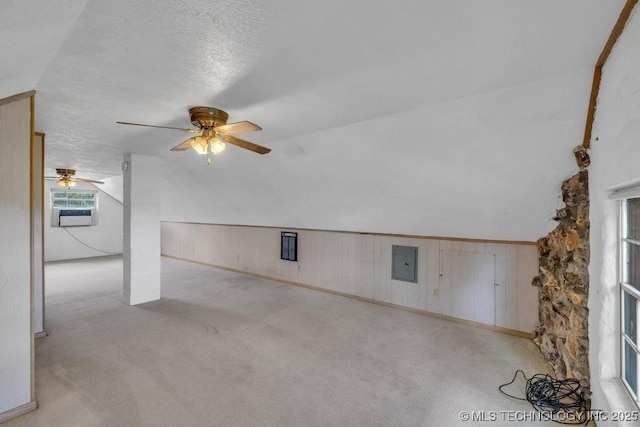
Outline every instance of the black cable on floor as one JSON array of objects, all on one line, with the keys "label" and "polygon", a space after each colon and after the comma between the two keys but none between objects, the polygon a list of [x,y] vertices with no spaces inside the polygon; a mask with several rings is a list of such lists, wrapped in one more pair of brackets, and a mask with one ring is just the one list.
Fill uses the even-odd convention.
[{"label": "black cable on floor", "polygon": [[[577,425],[587,424],[590,419],[590,407],[580,387],[578,380],[574,378],[559,380],[547,374],[537,374],[528,379],[522,370],[517,370],[510,382],[501,385],[497,388],[502,394],[515,399],[530,402],[536,410],[547,415],[549,420],[560,424]],[[514,396],[504,391],[503,388],[513,384],[516,380],[520,373],[526,382],[525,398]]]},{"label": "black cable on floor", "polygon": [[62,226],[62,229],[74,239],[80,243],[88,248],[93,250],[99,252],[109,255],[121,255],[117,253],[108,252],[94,247],[84,242],[77,237],[66,228]]}]

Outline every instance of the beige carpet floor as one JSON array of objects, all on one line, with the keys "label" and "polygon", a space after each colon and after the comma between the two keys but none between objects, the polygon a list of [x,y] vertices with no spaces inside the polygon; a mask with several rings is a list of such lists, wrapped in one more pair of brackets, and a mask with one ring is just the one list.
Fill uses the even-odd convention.
[{"label": "beige carpet floor", "polygon": [[[36,391],[39,410],[7,423],[3,427],[36,426],[382,426],[464,426],[479,425],[538,426],[544,423],[501,420],[500,411],[530,411],[530,404],[509,399],[497,392],[498,385],[510,380],[517,368],[529,374],[548,371],[538,351],[529,340],[266,280],[166,258],[162,260],[162,300],[130,308],[122,302],[122,260],[117,257],[51,263],[46,266],[46,328],[50,335],[36,342]],[[498,422],[462,422],[460,411],[495,411]],[[522,387],[514,387],[512,392],[522,392]]]}]

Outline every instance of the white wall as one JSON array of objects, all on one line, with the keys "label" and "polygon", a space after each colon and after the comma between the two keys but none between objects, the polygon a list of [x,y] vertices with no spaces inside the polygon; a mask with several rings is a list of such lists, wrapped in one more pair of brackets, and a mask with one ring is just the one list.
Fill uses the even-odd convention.
[{"label": "white wall", "polygon": [[123,175],[102,179],[103,184],[95,184],[96,187],[110,196],[122,204],[123,202],[123,187]]},{"label": "white wall", "polygon": [[123,299],[130,306],[160,299],[161,295],[160,218],[160,158],[151,156],[129,153],[124,155],[124,162],[127,166],[124,175],[123,184],[124,215],[123,228],[124,243],[123,260]]},{"label": "white wall", "polygon": [[[123,209],[121,203],[102,191],[99,191],[98,201],[99,207],[98,225],[94,226],[64,228],[51,226],[51,188],[63,188],[57,186],[54,181],[45,181],[45,213],[44,217],[45,243],[45,261],[49,261],[104,256],[110,254],[121,254],[123,249]],[[97,188],[91,184],[78,182],[74,189],[81,189],[94,190]],[[69,233],[71,233],[81,241],[99,250],[92,249],[75,240]]]},{"label": "white wall", "polygon": [[31,131],[30,120],[31,116],[30,99],[28,98],[0,106],[0,316],[0,423],[3,419],[3,413],[17,407],[28,404],[32,399],[32,348],[31,289],[30,238],[31,234],[30,215],[30,153]]},{"label": "white wall", "polygon": [[[622,35],[604,67],[593,132],[592,151],[592,163],[590,169],[591,219],[591,249],[589,306],[590,310],[590,360],[593,396],[593,407],[607,410],[613,406],[617,409],[624,408],[624,393],[620,393],[622,387],[616,379],[619,375],[619,309],[618,280],[616,270],[618,249],[616,243],[618,211],[618,202],[607,200],[611,188],[640,180],[640,15],[637,6]],[[628,409],[638,410],[631,404]]]},{"label": "white wall", "polygon": [[[162,254],[300,283],[337,292],[511,329],[531,333],[538,318],[538,288],[531,286],[532,277],[537,274],[537,251],[535,245],[450,241],[376,235],[305,230],[298,230],[298,262],[280,260],[280,231],[297,231],[288,229],[162,222]],[[441,269],[442,254],[451,252],[488,255],[490,259],[491,277],[483,283],[473,280],[480,271],[474,267],[467,270],[472,280],[462,285],[448,276],[452,269]],[[418,246],[418,283],[391,280],[392,245]],[[468,305],[455,304],[461,294],[470,297]],[[477,290],[491,297],[489,303],[473,294]],[[463,266],[457,265],[453,269],[462,270]],[[450,310],[453,302],[456,310]],[[486,318],[495,319],[487,323]]]},{"label": "white wall", "polygon": [[[533,241],[549,232],[556,224],[549,219],[558,206],[559,186],[575,169],[571,150],[582,138],[592,74],[590,70],[547,79],[521,86],[403,112],[268,144],[274,150],[264,157],[231,146],[210,165],[193,151],[174,153],[163,165],[162,220],[310,228],[402,234]],[[386,88],[380,87],[380,96],[384,96]],[[250,141],[255,134],[245,134]]]}]

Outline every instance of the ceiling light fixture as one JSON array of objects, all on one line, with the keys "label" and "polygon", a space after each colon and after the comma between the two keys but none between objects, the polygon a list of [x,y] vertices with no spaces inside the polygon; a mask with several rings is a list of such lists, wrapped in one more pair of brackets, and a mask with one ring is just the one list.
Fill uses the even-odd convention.
[{"label": "ceiling light fixture", "polygon": [[220,137],[217,137],[214,143],[214,139],[210,141],[210,149],[212,154],[216,155],[221,153],[225,150],[226,146],[227,145],[218,138]]},{"label": "ceiling light fixture", "polygon": [[200,154],[207,154],[208,145],[208,141],[206,137],[202,136],[197,136],[192,138],[191,137],[191,142],[190,144],[193,149]]},{"label": "ceiling light fixture", "polygon": [[73,187],[77,184],[70,177],[65,175],[56,181],[56,183],[60,186],[68,188]]},{"label": "ceiling light fixture", "polygon": [[[79,177],[75,177],[76,169],[60,168],[56,168],[56,172],[59,176],[45,176],[44,179],[47,180],[55,180],[56,184],[60,186],[68,188],[76,186],[76,181],[92,183],[93,184],[104,184],[104,182]],[[123,163],[123,172],[125,169]],[[127,164],[128,168],[128,162],[124,162]]]},{"label": "ceiling light fixture", "polygon": [[[144,124],[118,121],[119,124],[178,130],[198,135],[187,139],[170,150],[173,151],[184,151],[192,148],[198,153],[202,155],[208,154],[217,155],[224,152],[227,143],[260,154],[270,153],[270,149],[236,137],[232,134],[244,132],[263,130],[260,126],[248,121],[244,121],[232,123],[227,123],[228,115],[225,111],[210,107],[200,106],[189,109],[189,114],[192,124],[198,129]],[[206,160],[211,164],[211,156]]]},{"label": "ceiling light fixture", "polygon": [[221,140],[220,136],[214,135],[210,130],[205,130],[202,135],[193,137],[190,140],[190,144],[193,149],[198,153],[202,155],[206,154],[210,151],[213,155],[217,155],[223,152],[226,148],[226,144]]}]

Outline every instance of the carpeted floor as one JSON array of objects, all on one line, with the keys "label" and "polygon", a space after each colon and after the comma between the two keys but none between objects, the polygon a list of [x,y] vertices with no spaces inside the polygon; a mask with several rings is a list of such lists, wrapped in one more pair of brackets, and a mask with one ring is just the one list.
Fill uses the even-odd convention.
[{"label": "carpeted floor", "polygon": [[[36,387],[39,410],[2,425],[6,427],[33,426],[367,426],[544,425],[503,420],[500,411],[530,411],[530,404],[509,399],[497,392],[498,385],[510,380],[517,368],[529,374],[548,371],[538,351],[529,340],[266,280],[166,258],[162,260],[162,300],[131,308],[122,302],[122,260],[116,256],[96,259],[53,263],[46,265],[46,328],[50,335],[36,342]],[[488,419],[495,412],[498,422],[461,422],[460,411],[484,411]]]}]

